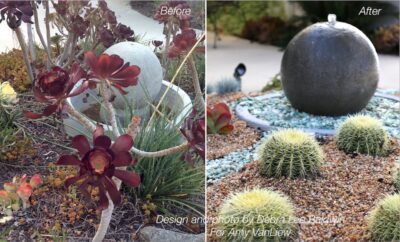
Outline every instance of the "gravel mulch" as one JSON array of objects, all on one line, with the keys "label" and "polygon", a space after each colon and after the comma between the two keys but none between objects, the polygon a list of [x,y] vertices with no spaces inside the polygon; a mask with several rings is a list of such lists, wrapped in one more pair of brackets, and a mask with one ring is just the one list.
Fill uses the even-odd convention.
[{"label": "gravel mulch", "polygon": [[229,135],[211,134],[207,135],[207,143],[208,147],[207,152],[207,160],[211,160],[215,159],[232,152],[252,145],[257,142],[260,137],[260,132],[252,128],[248,127],[246,123],[242,121],[234,119],[233,123],[234,129]]},{"label": "gravel mulch", "polygon": [[[207,134],[207,160],[212,160],[220,157],[234,151],[246,148],[255,143],[259,140],[260,136],[260,132],[252,128],[248,127],[246,123],[237,119],[234,114],[234,110],[231,110],[232,114],[232,122],[234,126],[233,132],[227,135],[211,134]],[[239,99],[245,96],[242,92],[237,92],[235,93],[230,93],[222,95],[216,95],[212,94],[207,96],[207,105],[211,106],[219,102],[223,102],[228,103]]]},{"label": "gravel mulch", "polygon": [[[392,174],[400,153],[400,147],[398,141],[392,139],[392,152],[386,157],[375,157],[363,155],[347,154],[337,150],[335,143],[332,139],[328,139],[322,145],[325,155],[324,164],[321,169],[321,176],[313,180],[300,179],[294,180],[282,178],[278,179],[261,177],[258,173],[256,160],[248,164],[239,172],[232,174],[207,188],[207,205],[209,222],[216,217],[221,206],[231,193],[258,187],[279,191],[287,195],[296,207],[296,214],[298,218],[312,219],[312,217],[326,219],[331,219],[330,223],[304,223],[299,225],[299,235],[301,241],[368,241],[369,237],[366,218],[368,214],[376,204],[378,200],[387,194],[395,191],[392,179]],[[209,241],[219,241],[215,236],[208,236]],[[215,227],[214,223],[208,225],[208,232]],[[336,223],[331,222],[336,219]]]}]

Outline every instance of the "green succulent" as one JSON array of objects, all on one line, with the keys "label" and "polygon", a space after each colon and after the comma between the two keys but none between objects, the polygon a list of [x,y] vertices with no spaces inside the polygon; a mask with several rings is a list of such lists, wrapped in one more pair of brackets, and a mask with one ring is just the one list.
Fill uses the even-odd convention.
[{"label": "green succulent", "polygon": [[259,161],[258,162],[260,174],[269,177],[278,177],[285,176],[291,178],[291,179],[300,177],[302,178],[309,177],[313,177],[319,174],[320,167],[323,159],[323,153],[316,140],[308,134],[302,131],[294,129],[285,129],[287,130],[276,131],[259,147],[258,152]]},{"label": "green succulent", "polygon": [[374,118],[368,116],[362,115],[356,115],[346,119],[343,123],[339,128],[336,135],[336,143],[338,148],[346,153],[350,153],[354,152],[364,154],[376,156],[381,156],[386,155],[389,149],[389,140],[388,135],[380,121]]},{"label": "green succulent", "polygon": [[369,228],[373,241],[400,241],[400,194],[395,194],[393,195],[389,195],[380,201],[376,207],[371,213],[368,219],[368,224]]},{"label": "green succulent", "polygon": [[296,232],[295,222],[294,207],[286,196],[276,192],[264,189],[255,189],[238,193],[231,196],[223,205],[218,218],[218,229],[224,233],[218,238],[222,241],[272,241],[287,241]]}]

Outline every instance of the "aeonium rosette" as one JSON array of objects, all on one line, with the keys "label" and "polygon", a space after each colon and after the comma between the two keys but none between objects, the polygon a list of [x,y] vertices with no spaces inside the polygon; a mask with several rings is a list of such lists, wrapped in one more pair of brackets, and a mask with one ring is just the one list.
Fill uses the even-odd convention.
[{"label": "aeonium rosette", "polygon": [[185,120],[180,130],[183,135],[187,141],[189,145],[190,149],[186,152],[184,158],[188,163],[193,164],[194,162],[194,153],[198,154],[204,161],[205,157],[205,122],[204,117],[198,116],[197,112],[194,108],[191,113]]},{"label": "aeonium rosette", "polygon": [[104,136],[104,129],[98,124],[93,136],[93,147],[91,148],[89,142],[85,136],[81,135],[75,136],[72,140],[72,146],[78,151],[76,155],[62,155],[57,162],[58,165],[70,165],[79,167],[79,172],[76,176],[69,178],[65,181],[65,186],[68,187],[73,184],[77,184],[79,190],[89,199],[88,186],[99,188],[99,209],[105,209],[109,205],[107,193],[115,205],[121,203],[121,195],[117,187],[112,178],[116,177],[129,186],[136,187],[140,184],[140,176],[133,172],[118,169],[118,167],[124,167],[135,164],[136,160],[132,157],[129,151],[133,145],[132,137],[126,134],[118,137],[113,144],[108,136]]},{"label": "aeonium rosette", "polygon": [[91,50],[85,54],[84,62],[90,69],[88,73],[88,77],[90,81],[91,88],[96,87],[97,83],[100,82],[106,83],[109,87],[112,86],[118,89],[121,94],[128,94],[123,89],[127,87],[137,85],[138,77],[140,73],[140,68],[135,65],[130,65],[128,61],[125,65],[123,59],[117,55],[101,54],[98,58]]},{"label": "aeonium rosette", "polygon": [[50,104],[45,108],[41,114],[37,114],[32,112],[27,111],[24,113],[26,117],[33,119],[40,118],[44,116],[48,116],[58,111],[62,110],[66,98],[75,96],[80,94],[87,89],[89,82],[84,80],[81,85],[72,92],[72,90],[75,85],[80,79],[84,78],[86,74],[84,70],[76,63],[74,63],[69,71],[67,71],[57,66],[53,67],[51,71],[47,72],[40,72],[35,81],[33,89],[33,93],[37,101],[46,103]]},{"label": "aeonium rosette", "polygon": [[20,26],[22,22],[29,23],[33,23],[30,18],[33,16],[33,12],[32,7],[30,1],[17,1],[13,0],[15,1],[0,1],[0,24],[5,19],[7,23],[10,28],[14,30]]},{"label": "aeonium rosette", "polygon": [[[192,29],[184,29],[179,34],[174,37],[172,44],[169,48],[168,51],[168,57],[170,58],[174,58],[179,56],[187,52],[196,44],[197,40],[196,32]],[[199,48],[195,51],[204,52],[204,48]]]}]

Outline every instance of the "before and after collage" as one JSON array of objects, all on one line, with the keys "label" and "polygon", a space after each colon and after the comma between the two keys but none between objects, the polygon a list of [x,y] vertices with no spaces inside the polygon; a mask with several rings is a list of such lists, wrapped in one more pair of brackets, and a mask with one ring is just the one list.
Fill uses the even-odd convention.
[{"label": "before and after collage", "polygon": [[122,241],[157,242],[263,242],[366,241],[399,242],[400,236],[400,1],[305,1],[283,0],[268,1],[164,0],[133,1],[125,0],[0,0],[0,242],[38,241],[42,242],[71,241],[117,242]]}]

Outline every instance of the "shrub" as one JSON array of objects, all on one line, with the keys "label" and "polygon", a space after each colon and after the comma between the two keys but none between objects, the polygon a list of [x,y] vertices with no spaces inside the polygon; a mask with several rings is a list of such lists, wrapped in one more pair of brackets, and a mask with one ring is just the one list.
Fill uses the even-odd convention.
[{"label": "shrub", "polygon": [[207,107],[207,133],[212,134],[226,134],[230,133],[233,129],[233,125],[230,124],[232,116],[229,107],[224,103],[219,103],[211,107]]},{"label": "shrub", "polygon": [[369,228],[373,241],[400,241],[400,194],[396,194],[392,195],[389,195],[380,201],[376,207],[371,213],[369,217]]},{"label": "shrub", "polygon": [[[295,219],[294,208],[287,197],[276,192],[264,189],[253,189],[255,190],[246,191],[235,194],[225,201],[219,214],[218,223],[218,228],[225,232],[221,238],[222,241],[285,241],[293,234],[295,229],[293,221]],[[257,235],[257,231],[263,232],[268,231],[272,234],[285,232],[283,236],[268,237],[268,235],[264,236]],[[239,233],[235,234],[236,230]]]},{"label": "shrub", "polygon": [[272,78],[270,82],[269,82],[262,88],[261,92],[265,92],[275,90],[282,90],[282,85],[281,80],[280,73],[278,73]]},{"label": "shrub", "polygon": [[273,176],[278,177],[285,176],[290,178],[305,177],[312,177],[318,175],[323,157],[323,153],[316,140],[309,135],[299,130],[293,129],[286,129],[288,130],[276,131],[259,147],[259,162],[260,174],[270,177]]},{"label": "shrub", "polygon": [[387,27],[382,27],[377,30],[374,35],[373,42],[378,52],[382,53],[395,54],[399,52],[399,48],[400,28],[400,24],[394,24],[394,25]]},{"label": "shrub", "polygon": [[339,128],[336,135],[336,143],[339,149],[347,153],[351,153],[353,152],[370,155],[378,156],[385,155],[389,148],[389,141],[388,136],[382,125],[380,121],[374,118],[368,116],[360,115],[357,115],[347,118]]}]

